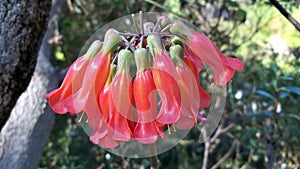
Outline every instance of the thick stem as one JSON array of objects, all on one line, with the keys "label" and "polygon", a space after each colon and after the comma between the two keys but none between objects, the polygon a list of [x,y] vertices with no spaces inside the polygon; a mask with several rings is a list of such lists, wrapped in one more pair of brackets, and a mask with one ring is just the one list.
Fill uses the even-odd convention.
[{"label": "thick stem", "polygon": [[150,169],[159,169],[159,165],[156,151],[156,147],[155,144],[150,144],[149,147],[150,154],[154,155],[150,157]]}]

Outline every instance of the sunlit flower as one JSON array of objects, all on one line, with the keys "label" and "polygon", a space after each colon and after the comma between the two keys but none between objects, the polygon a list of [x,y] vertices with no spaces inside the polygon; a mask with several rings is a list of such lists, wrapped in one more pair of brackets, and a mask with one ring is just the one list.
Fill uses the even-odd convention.
[{"label": "sunlit flower", "polygon": [[130,63],[133,58],[132,53],[128,50],[121,50],[118,55],[118,65],[116,74],[111,84],[110,91],[110,99],[109,108],[110,118],[108,123],[115,131],[112,137],[114,140],[123,141],[128,141],[131,139],[132,135],[133,122],[130,122],[130,120],[134,120],[134,116],[132,104],[132,98],[133,100],[132,91],[132,84],[131,86],[132,79],[129,71],[130,67]]},{"label": "sunlit flower", "polygon": [[133,89],[134,99],[137,111],[138,118],[137,123],[134,129],[134,136],[138,141],[142,143],[147,144],[153,143],[157,141],[159,133],[161,133],[156,121],[157,111],[156,87],[153,78],[152,73],[150,68],[150,64],[149,60],[150,54],[146,49],[137,49],[134,54],[135,54],[135,58],[137,66],[137,73],[133,83]]},{"label": "sunlit flower", "polygon": [[170,55],[174,63],[175,63],[176,69],[178,76],[178,84],[180,88],[181,96],[181,106],[182,110],[181,113],[180,118],[176,123],[176,127],[180,129],[189,129],[195,126],[197,118],[198,108],[199,110],[200,98],[196,79],[194,76],[191,69],[185,64],[183,60],[184,54],[183,48],[179,45],[175,45],[170,48]]},{"label": "sunlit flower", "polygon": [[[199,77],[205,64],[212,69],[214,74],[214,85],[224,86],[231,80],[234,74],[234,70],[239,71],[243,68],[243,62],[237,59],[224,56],[212,41],[202,34],[190,29],[180,22],[176,21],[172,22],[166,16],[158,18],[158,24],[146,22],[144,26],[145,31],[137,34],[128,32],[120,33],[113,29],[109,29],[106,33],[103,44],[98,40],[93,43],[85,55],[78,58],[71,66],[60,88],[56,89],[45,96],[49,101],[50,107],[59,114],[64,114],[68,112],[72,115],[82,112],[78,122],[87,123],[91,130],[90,141],[105,148],[114,148],[123,143],[131,141],[137,141],[143,144],[155,144],[160,138],[168,139],[164,130],[168,129],[168,134],[172,134],[170,127],[172,126],[174,130],[188,130],[207,119],[198,112],[210,106],[210,94],[201,86],[200,81],[206,80]],[[88,120],[82,122],[83,117]]]},{"label": "sunlit flower", "polygon": [[200,83],[200,79],[199,74],[203,67],[203,65],[201,61],[197,58],[194,58],[189,55],[189,53],[186,53],[184,57],[184,62],[192,72],[196,81],[196,83],[198,87],[198,91],[200,99],[199,106],[198,104],[198,109],[200,109],[207,108],[210,104],[210,97],[209,93],[205,91],[202,87]]},{"label": "sunlit flower", "polygon": [[98,144],[103,147],[106,148],[113,148],[119,145],[119,141],[114,140],[112,137],[114,134],[114,130],[108,123],[111,118],[110,112],[109,107],[110,109],[110,85],[112,81],[112,79],[115,73],[116,67],[117,66],[111,65],[109,76],[106,82],[105,86],[101,92],[98,99],[98,106],[100,107],[101,113],[102,118],[100,118],[99,124],[97,129],[91,134],[90,139],[94,144]]},{"label": "sunlit flower", "polygon": [[217,85],[223,86],[227,84],[229,80],[231,80],[234,74],[234,70],[239,71],[243,68],[244,64],[239,60],[235,58],[230,58],[222,54],[216,46],[209,38],[202,34],[198,32],[191,30],[182,23],[180,22],[175,22],[170,29],[171,29],[171,32],[185,39],[185,46],[191,53],[195,57],[200,58],[202,62],[212,68],[214,75],[214,85],[219,84]]},{"label": "sunlit flower", "polygon": [[162,49],[161,42],[159,36],[153,35],[149,35],[148,40],[149,44],[153,50],[154,55],[153,68],[152,72],[153,74],[153,78],[161,100],[161,105],[159,113],[157,117],[157,121],[163,124],[173,124],[179,119],[180,115],[181,107],[180,108],[181,102],[180,90],[176,79],[178,79],[175,67],[172,61],[166,52]]},{"label": "sunlit flower", "polygon": [[87,53],[75,60],[75,61],[71,66],[68,71],[65,78],[62,83],[62,85],[57,89],[44,96],[50,100],[48,102],[50,107],[57,113],[60,114],[64,114],[68,112],[72,115],[74,115],[79,112],[76,112],[74,106],[70,106],[70,105],[74,105],[73,102],[73,93],[76,92],[81,89],[81,85],[83,80],[85,76],[84,75],[86,71],[88,65],[95,54],[100,50],[101,46],[102,46],[100,41],[95,41],[91,46],[87,52]]}]

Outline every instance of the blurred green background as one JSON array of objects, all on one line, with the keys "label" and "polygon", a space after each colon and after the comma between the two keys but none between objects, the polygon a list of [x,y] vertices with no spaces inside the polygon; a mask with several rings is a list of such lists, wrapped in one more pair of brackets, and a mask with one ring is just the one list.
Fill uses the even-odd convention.
[{"label": "blurred green background", "polygon": [[[241,58],[245,64],[243,71],[236,73],[233,81],[226,86],[228,91],[225,111],[219,128],[208,142],[201,144],[197,142],[199,132],[197,128],[192,129],[187,137],[175,147],[159,156],[161,168],[171,169],[176,168],[182,169],[215,168],[278,168],[282,169],[293,168],[300,168],[300,141],[299,137],[300,131],[300,56],[300,34],[268,1],[244,0],[224,0],[220,1],[210,0],[159,0],[155,1],[149,0],[66,0],[69,2],[67,11],[58,22],[58,31],[62,38],[55,44],[52,61],[58,69],[65,69],[77,58],[81,48],[89,37],[97,30],[107,23],[122,16],[141,11],[148,12],[156,12],[171,13],[187,20],[196,26],[205,34],[213,40],[225,55]],[[89,139],[75,119],[67,115],[56,115],[56,122],[40,163],[39,168],[96,168],[100,169],[127,168],[149,168],[149,159],[131,159],[116,156],[91,143]],[[296,0],[280,0],[280,2],[296,19],[300,20],[300,2]]]}]

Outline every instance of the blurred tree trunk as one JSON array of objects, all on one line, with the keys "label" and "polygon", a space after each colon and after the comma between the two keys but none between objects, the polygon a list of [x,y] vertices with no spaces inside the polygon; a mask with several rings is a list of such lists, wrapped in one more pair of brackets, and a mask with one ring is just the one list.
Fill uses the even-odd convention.
[{"label": "blurred tree trunk", "polygon": [[43,36],[45,32],[48,18],[51,7],[51,1],[47,0],[46,1],[32,0],[22,1],[24,0],[1,0],[0,3],[0,97],[0,130],[7,120],[18,98],[27,87],[32,76],[36,63],[37,55],[41,42]]},{"label": "blurred tree trunk", "polygon": [[[57,18],[63,8],[66,1],[54,0],[48,30],[43,38],[42,45],[38,53],[38,57],[33,76],[26,90],[19,98],[0,134],[0,168],[25,169],[33,169],[38,167],[40,157],[43,151],[44,147],[53,125],[54,121],[54,114],[46,105],[46,101],[43,97],[49,90],[56,87],[59,79],[58,75],[52,66],[49,60],[51,55],[51,46],[48,42],[52,35],[51,20]],[[21,74],[16,75],[12,71],[29,71],[30,67],[34,65],[34,56],[35,51],[33,47],[39,47],[38,42],[35,42],[41,34],[34,33],[35,36],[28,35],[28,43],[30,42],[36,45],[36,46],[29,45],[29,47],[24,44],[20,43],[10,47],[9,51],[21,54],[23,50],[28,49],[27,53],[21,56],[14,53],[2,52],[1,55],[1,78],[5,76],[10,78],[7,85],[11,85],[3,90],[5,86],[2,82],[6,83],[5,79],[1,79],[0,91],[1,96],[4,100],[8,97],[9,101],[14,100],[9,97],[17,97],[18,93],[14,91],[8,91],[10,88],[21,84],[26,85],[26,82],[21,82],[25,79],[25,75],[22,75],[22,79],[17,77]],[[34,6],[39,9],[32,9],[32,12],[36,12],[40,10],[44,10],[44,12],[51,9],[50,6],[46,10],[45,6],[41,7],[37,4],[48,4],[44,1],[40,1],[36,2],[32,0],[27,5]],[[0,116],[7,115],[8,108],[4,106],[8,106],[13,104],[3,103],[3,99],[0,103],[1,106],[0,111],[5,113]],[[39,31],[34,28],[24,28],[23,31],[28,30],[27,34],[33,31]],[[44,23],[33,23],[38,25]],[[10,61],[3,60],[3,58],[10,60]],[[45,29],[43,25],[40,29]],[[5,66],[7,64],[13,68]],[[3,92],[6,93],[3,98]],[[28,57],[22,59],[20,57]],[[31,73],[27,73],[28,77]],[[11,74],[5,75],[8,73],[13,73]],[[10,57],[13,59],[8,59]],[[21,73],[25,72],[17,72]]]}]

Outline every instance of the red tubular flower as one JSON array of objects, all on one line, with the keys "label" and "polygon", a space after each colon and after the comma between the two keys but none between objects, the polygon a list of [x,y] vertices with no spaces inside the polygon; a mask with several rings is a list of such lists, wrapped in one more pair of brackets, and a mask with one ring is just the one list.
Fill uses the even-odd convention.
[{"label": "red tubular flower", "polygon": [[117,146],[120,143],[112,138],[114,134],[114,130],[108,123],[110,118],[111,119],[112,118],[109,111],[110,103],[109,101],[110,97],[110,84],[107,83],[107,84],[103,90],[102,91],[99,98],[99,103],[102,114],[102,117],[99,123],[97,131],[91,134],[90,139],[94,144],[98,144],[105,148],[113,148]]},{"label": "red tubular flower", "polygon": [[104,88],[99,95],[98,104],[100,107],[102,118],[101,118],[99,123],[98,128],[90,137],[90,139],[94,144],[98,144],[105,148],[113,148],[117,146],[118,146],[119,142],[114,140],[112,137],[114,133],[114,129],[108,124],[109,120],[111,117],[109,109],[110,105],[110,89],[111,85],[110,85],[115,72],[116,67],[115,65],[111,65],[110,71],[108,79]]},{"label": "red tubular flower", "polygon": [[79,111],[75,111],[72,94],[80,89],[87,67],[92,57],[100,50],[101,46],[101,42],[97,40],[97,41],[93,42],[93,43],[87,52],[87,53],[80,57],[71,65],[62,84],[58,89],[54,90],[44,97],[49,99],[48,103],[53,110],[54,111],[59,114],[64,114],[68,112],[69,111],[71,115],[75,115]]},{"label": "red tubular flower", "polygon": [[[204,90],[201,85],[200,82],[199,72],[200,72],[202,68],[200,69],[198,68],[202,66],[203,68],[203,65],[201,61],[193,60],[193,58],[192,57],[188,57],[188,55],[185,55],[184,57],[184,61],[191,70],[197,83],[200,100],[198,108],[199,109],[207,108],[210,104],[210,97],[209,93]],[[196,66],[199,65],[201,66]]]},{"label": "red tubular flower", "polygon": [[233,58],[229,58],[221,54],[221,53],[214,44],[211,40],[204,35],[195,31],[188,29],[183,23],[179,22],[175,22],[170,29],[171,32],[185,38],[185,47],[190,50],[192,55],[201,59],[201,61],[209,66],[213,69],[214,77],[214,84],[219,84],[217,85],[223,86],[227,84],[229,80],[231,80],[234,74],[234,70],[239,71],[242,69],[244,64],[240,60]]},{"label": "red tubular flower", "polygon": [[162,50],[160,38],[155,35],[149,35],[147,40],[154,53],[153,70],[152,69],[153,78],[161,100],[161,107],[159,113],[157,117],[157,121],[163,124],[173,124],[179,119],[180,115],[181,107],[181,100],[179,87],[175,79],[178,79],[175,67],[172,61],[164,50]]},{"label": "red tubular flower", "polygon": [[109,109],[111,117],[109,120],[109,125],[115,130],[112,139],[120,141],[128,141],[132,138],[132,133],[131,128],[133,124],[128,119],[128,118],[133,121],[134,119],[133,107],[131,101],[133,97],[132,92],[131,77],[129,72],[130,64],[132,57],[132,53],[128,50],[121,50],[118,55],[118,65],[116,75],[113,80],[111,84],[110,92]]},{"label": "red tubular flower", "polygon": [[[108,76],[110,68],[110,63],[111,55],[115,47],[121,42],[121,38],[120,37],[116,31],[112,29],[111,29],[106,32],[103,47],[99,53],[94,57],[88,66],[87,70],[84,77],[82,85],[80,90],[76,91],[73,92],[73,100],[75,108],[77,112],[84,111],[89,97],[93,97],[98,98],[99,95],[104,86]],[[89,114],[87,111],[87,115],[89,116]]]},{"label": "red tubular flower", "polygon": [[198,90],[197,82],[191,70],[183,61],[184,52],[182,47],[180,45],[176,45],[171,47],[170,48],[170,55],[175,65],[178,76],[178,84],[180,88],[181,95],[182,101],[181,106],[182,110],[181,113],[180,118],[175,124],[177,128],[182,129],[189,129],[193,127],[196,123],[196,113],[197,113],[200,101]]},{"label": "red tubular flower", "polygon": [[138,119],[137,123],[134,129],[134,135],[135,139],[144,144],[148,144],[155,143],[158,138],[158,134],[161,133],[156,125],[157,108],[156,105],[156,90],[151,71],[149,68],[149,56],[150,58],[149,52],[145,49],[137,49],[134,54],[135,54],[135,58],[137,66],[137,74],[133,82],[133,89],[134,99],[137,111]]},{"label": "red tubular flower", "polygon": [[98,105],[98,99],[100,92],[103,88],[107,80],[110,69],[110,61],[111,55],[116,46],[122,41],[118,33],[115,30],[111,29],[106,32],[103,46],[101,50],[93,58],[89,64],[85,73],[83,81],[80,90],[76,91],[73,91],[71,99],[73,101],[71,105],[66,105],[69,107],[74,107],[76,112],[85,111],[88,118],[88,123],[94,133],[97,129],[101,118],[101,113],[100,109]]}]

